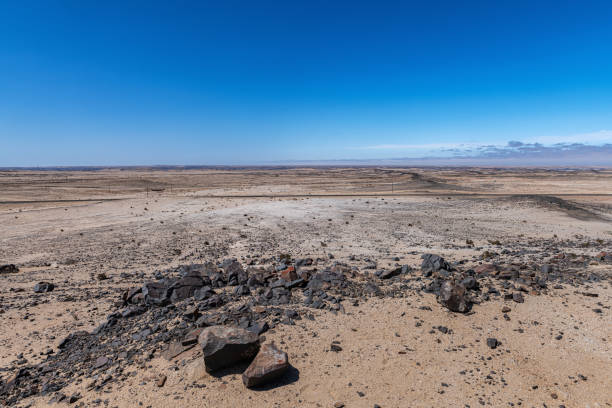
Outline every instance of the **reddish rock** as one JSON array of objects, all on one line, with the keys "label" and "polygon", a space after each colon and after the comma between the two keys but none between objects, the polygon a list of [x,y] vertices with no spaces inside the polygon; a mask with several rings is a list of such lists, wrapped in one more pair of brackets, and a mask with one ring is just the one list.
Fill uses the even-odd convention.
[{"label": "reddish rock", "polygon": [[246,387],[254,387],[264,384],[281,376],[289,367],[288,357],[286,353],[276,348],[272,342],[263,346],[253,361],[242,375],[243,381]]},{"label": "reddish rock", "polygon": [[156,383],[157,387],[162,387],[165,385],[167,378],[167,376],[162,374],[157,378]]},{"label": "reddish rock", "polygon": [[480,274],[494,274],[497,272],[497,268],[495,264],[486,263],[488,264],[483,264],[479,265],[474,268],[475,273]]},{"label": "reddish rock", "polygon": [[471,303],[467,295],[465,287],[462,285],[454,283],[446,280],[441,287],[438,299],[439,302],[453,312],[465,313],[469,311]]},{"label": "reddish rock", "polygon": [[289,267],[281,272],[281,278],[287,282],[295,281],[299,278],[296,272],[295,267],[291,266],[289,266]]}]

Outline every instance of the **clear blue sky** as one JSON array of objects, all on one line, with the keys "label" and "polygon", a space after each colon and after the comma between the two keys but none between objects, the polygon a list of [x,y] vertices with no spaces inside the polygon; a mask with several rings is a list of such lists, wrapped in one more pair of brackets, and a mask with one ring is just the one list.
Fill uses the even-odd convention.
[{"label": "clear blue sky", "polygon": [[175,1],[0,1],[0,166],[127,164],[243,164],[287,160],[403,157],[436,154],[436,148],[463,144],[505,144],[511,140],[551,143],[558,141],[604,142],[612,139],[612,3],[584,1],[371,1],[278,1]]}]

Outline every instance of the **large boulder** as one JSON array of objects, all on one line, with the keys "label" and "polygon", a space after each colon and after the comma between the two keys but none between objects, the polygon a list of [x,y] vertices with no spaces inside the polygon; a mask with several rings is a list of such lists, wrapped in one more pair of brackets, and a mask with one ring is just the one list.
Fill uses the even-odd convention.
[{"label": "large boulder", "polygon": [[471,303],[466,293],[466,289],[463,285],[455,283],[451,281],[445,281],[441,286],[438,300],[441,304],[453,312],[466,313],[471,308]]},{"label": "large boulder", "polygon": [[203,350],[206,372],[212,372],[225,367],[228,367],[242,361],[252,359],[257,353],[260,347],[258,335],[250,331],[236,327],[220,326],[212,326],[204,329],[199,336],[198,341]]},{"label": "large boulder", "polygon": [[287,353],[276,348],[273,343],[268,343],[263,346],[253,361],[242,375],[243,382],[246,387],[253,387],[262,385],[283,375],[285,371],[289,368],[289,365]]}]

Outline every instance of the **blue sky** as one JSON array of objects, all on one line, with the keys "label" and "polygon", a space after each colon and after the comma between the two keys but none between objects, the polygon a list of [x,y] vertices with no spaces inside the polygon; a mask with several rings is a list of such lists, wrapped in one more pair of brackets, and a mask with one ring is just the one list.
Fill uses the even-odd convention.
[{"label": "blue sky", "polygon": [[171,164],[255,164],[286,161],[442,156],[452,154],[448,149],[467,149],[483,145],[506,146],[509,140],[549,145],[563,141],[595,145],[612,142],[612,3],[581,1],[477,1],[276,2],[136,1],[121,2],[43,1],[20,2],[0,0],[0,166]]}]

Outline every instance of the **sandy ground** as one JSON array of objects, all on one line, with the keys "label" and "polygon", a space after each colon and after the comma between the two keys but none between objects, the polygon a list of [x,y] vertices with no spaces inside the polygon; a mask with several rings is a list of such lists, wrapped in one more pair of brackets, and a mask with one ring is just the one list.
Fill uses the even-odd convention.
[{"label": "sandy ground", "polygon": [[[20,273],[0,276],[0,377],[7,378],[24,357],[29,363],[44,361],[41,352],[56,348],[61,339],[75,330],[91,330],[111,312],[123,289],[141,284],[153,271],[184,264],[235,257],[242,262],[288,253],[295,257],[330,258],[346,262],[351,255],[370,258],[381,267],[394,265],[393,256],[418,269],[422,253],[437,253],[450,260],[472,260],[484,251],[505,247],[537,249],[543,256],[565,250],[588,257],[612,248],[612,171],[586,171],[459,169],[272,169],[259,170],[48,172],[0,172],[0,264],[11,263],[20,267]],[[543,296],[528,296],[523,304],[499,300],[476,306],[472,315],[455,314],[439,306],[434,295],[411,291],[404,298],[364,299],[358,307],[345,300],[346,314],[315,310],[315,320],[298,320],[294,326],[279,326],[264,335],[287,351],[294,369],[282,386],[256,391],[244,389],[238,371],[217,378],[204,373],[197,348],[169,362],[157,356],[146,365],[127,368],[135,374],[127,381],[96,391],[88,391],[84,383],[71,385],[64,393],[81,392],[83,406],[152,407],[198,406],[213,407],[331,407],[342,402],[348,407],[422,407],[490,406],[611,407],[612,335],[610,265],[593,263],[584,267],[609,278],[580,289],[568,285]],[[57,288],[49,294],[33,294],[33,285],[42,280],[54,282]],[[19,406],[48,406],[48,396],[24,399]],[[486,338],[494,336],[503,344],[493,351],[486,346]],[[343,351],[335,353],[328,349],[332,340],[340,340]],[[163,389],[154,384],[159,373],[169,376]],[[511,306],[510,321],[502,319],[501,307]],[[111,279],[99,281],[95,276],[103,271]],[[434,328],[440,325],[451,330],[445,334]],[[585,289],[599,297],[582,296]]]}]

